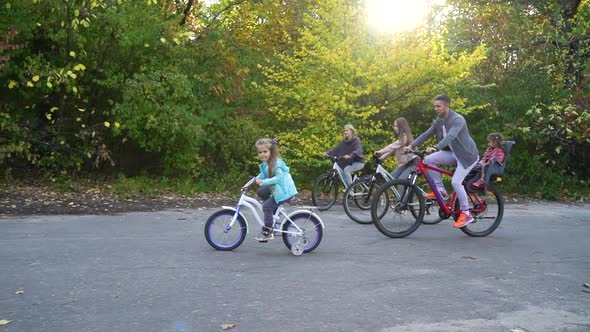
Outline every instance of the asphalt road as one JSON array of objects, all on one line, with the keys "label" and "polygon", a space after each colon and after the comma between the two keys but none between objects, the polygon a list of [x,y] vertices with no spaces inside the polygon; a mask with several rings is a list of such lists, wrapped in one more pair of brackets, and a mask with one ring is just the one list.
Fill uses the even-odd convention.
[{"label": "asphalt road", "polygon": [[215,209],[181,210],[101,216],[38,216],[0,219],[0,320],[10,320],[0,331],[148,331],[280,331],[590,331],[590,289],[582,286],[590,281],[590,205],[529,203],[507,205],[501,227],[487,238],[472,238],[451,227],[450,220],[431,226],[423,225],[410,237],[399,239],[386,238],[372,225],[360,225],[348,220],[340,205],[320,214],[326,226],[324,240],[314,252],[295,257],[278,238],[266,244],[256,242],[252,231],[241,247],[231,252],[214,251],[206,242],[203,233],[204,222]]}]

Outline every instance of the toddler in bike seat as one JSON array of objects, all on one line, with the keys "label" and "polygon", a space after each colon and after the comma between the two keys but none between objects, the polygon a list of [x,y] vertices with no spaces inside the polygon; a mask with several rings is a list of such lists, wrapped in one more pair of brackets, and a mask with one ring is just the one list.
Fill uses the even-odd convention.
[{"label": "toddler in bike seat", "polygon": [[505,158],[505,152],[503,149],[502,143],[503,139],[501,134],[497,133],[490,133],[487,138],[488,146],[484,152],[483,156],[476,166],[476,169],[480,169],[480,177],[477,181],[473,182],[472,186],[477,189],[483,188],[485,183],[484,183],[486,168],[493,160],[495,157],[501,164]]},{"label": "toddler in bike seat", "polygon": [[293,180],[289,172],[289,168],[280,157],[278,146],[279,140],[276,138],[271,139],[267,138],[263,138],[258,140],[255,144],[259,157],[262,162],[259,166],[260,173],[256,178],[256,182],[260,187],[257,191],[257,195],[266,201],[263,204],[264,220],[265,226],[263,226],[261,233],[255,239],[261,242],[266,242],[273,239],[273,215],[275,210],[282,204],[291,200],[298,193]]}]

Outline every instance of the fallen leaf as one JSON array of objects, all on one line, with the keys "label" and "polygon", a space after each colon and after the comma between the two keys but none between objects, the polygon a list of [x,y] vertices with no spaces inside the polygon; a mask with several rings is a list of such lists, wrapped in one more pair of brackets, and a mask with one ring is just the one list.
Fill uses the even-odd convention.
[{"label": "fallen leaf", "polygon": [[10,323],[12,321],[2,319],[1,321],[0,319],[0,326],[4,326]]},{"label": "fallen leaf", "polygon": [[238,324],[224,323],[226,324],[222,324],[221,327],[223,330],[227,330],[232,328],[236,326]]}]

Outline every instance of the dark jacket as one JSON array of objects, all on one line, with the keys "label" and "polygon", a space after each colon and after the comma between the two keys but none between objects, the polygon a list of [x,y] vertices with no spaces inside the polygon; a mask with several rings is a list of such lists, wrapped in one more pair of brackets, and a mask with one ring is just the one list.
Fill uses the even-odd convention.
[{"label": "dark jacket", "polygon": [[362,147],[361,142],[359,137],[355,136],[350,140],[343,139],[338,145],[327,152],[329,155],[341,157],[345,155],[349,155],[352,159],[342,159],[338,161],[338,165],[342,168],[346,167],[354,162],[358,162],[365,163],[365,158]]}]

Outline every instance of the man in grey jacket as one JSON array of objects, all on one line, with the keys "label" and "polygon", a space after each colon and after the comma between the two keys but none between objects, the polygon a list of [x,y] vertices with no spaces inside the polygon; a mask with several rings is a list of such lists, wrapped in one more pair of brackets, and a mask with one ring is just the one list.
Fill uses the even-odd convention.
[{"label": "man in grey jacket", "polygon": [[[452,180],[452,186],[457,195],[462,212],[453,227],[461,228],[473,221],[473,217],[470,214],[467,194],[462,184],[463,181],[466,176],[479,160],[479,154],[476,144],[469,134],[466,122],[464,117],[450,109],[451,99],[446,95],[439,95],[434,98],[434,109],[438,116],[431,127],[414,140],[408,147],[411,150],[423,143],[435,134],[437,135],[438,143],[433,147],[427,147],[426,152],[430,154],[424,161],[427,164],[432,166],[445,165],[457,165]],[[444,186],[441,173],[432,171],[427,171],[433,180],[437,189],[443,198],[447,195]],[[434,192],[426,195],[425,198],[435,199],[438,194]]]}]

